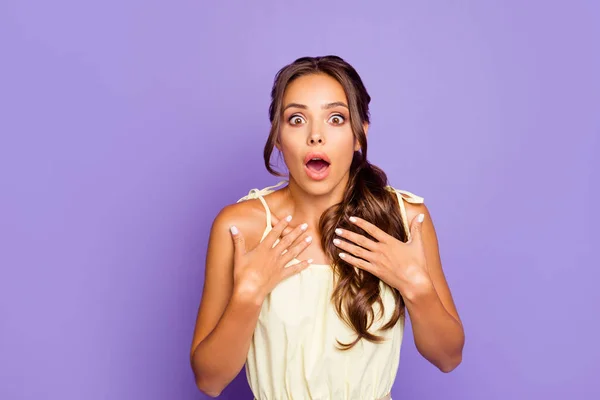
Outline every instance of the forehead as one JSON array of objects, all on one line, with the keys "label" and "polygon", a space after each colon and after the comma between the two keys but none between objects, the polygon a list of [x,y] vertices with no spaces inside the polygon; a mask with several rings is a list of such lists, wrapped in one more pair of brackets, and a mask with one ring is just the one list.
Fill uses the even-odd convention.
[{"label": "forehead", "polygon": [[308,106],[315,105],[319,106],[322,104],[340,101],[347,103],[346,94],[341,84],[334,78],[325,74],[311,74],[297,78],[289,84],[285,91],[283,99],[284,105],[291,102],[303,104]]}]

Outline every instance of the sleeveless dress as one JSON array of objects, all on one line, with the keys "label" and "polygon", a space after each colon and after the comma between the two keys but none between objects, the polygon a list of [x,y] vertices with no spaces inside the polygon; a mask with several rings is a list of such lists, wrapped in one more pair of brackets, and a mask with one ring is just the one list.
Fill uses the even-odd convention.
[{"label": "sleeveless dress", "polygon": [[[386,338],[378,344],[362,340],[349,350],[339,350],[336,339],[343,343],[349,343],[355,339],[355,332],[339,318],[331,299],[335,281],[331,265],[311,264],[308,268],[281,282],[266,298],[261,309],[246,361],[246,375],[255,399],[262,400],[376,400],[391,399],[390,393],[398,369],[405,322],[402,316],[394,327],[386,331],[378,331],[389,319],[395,307],[395,302],[392,290],[382,282],[380,286],[384,309],[384,316],[375,320],[370,330]],[[275,185],[262,189],[253,189],[237,202],[259,198],[266,210],[266,225],[261,242],[271,229],[271,212],[263,197],[288,181],[284,180]],[[388,185],[387,190],[397,193],[404,229],[410,235],[404,202],[423,203],[423,198],[404,190],[397,190]],[[375,316],[381,310],[375,305]],[[300,262],[295,258],[288,265]]]}]

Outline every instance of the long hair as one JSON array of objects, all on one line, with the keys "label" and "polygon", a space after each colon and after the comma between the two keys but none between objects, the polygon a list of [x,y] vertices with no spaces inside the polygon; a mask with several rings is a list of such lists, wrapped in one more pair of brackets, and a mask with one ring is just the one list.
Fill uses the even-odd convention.
[{"label": "long hair", "polygon": [[[383,338],[369,331],[375,319],[374,304],[378,303],[383,316],[383,303],[380,291],[380,279],[368,272],[356,268],[339,257],[339,251],[333,243],[336,227],[357,231],[372,240],[376,240],[348,220],[353,215],[369,221],[387,233],[406,243],[407,236],[404,230],[396,195],[387,190],[387,177],[384,171],[367,161],[367,142],[362,123],[369,123],[369,109],[370,97],[360,77],[354,68],[340,57],[330,55],[321,57],[301,57],[277,72],[271,94],[271,103],[269,109],[269,118],[271,122],[270,133],[264,148],[264,161],[267,169],[272,175],[283,176],[271,165],[271,156],[279,135],[282,113],[283,96],[288,85],[298,77],[318,73],[324,73],[334,78],[342,85],[348,100],[351,127],[354,136],[360,145],[360,150],[354,153],[350,169],[350,177],[341,202],[327,209],[320,218],[319,227],[321,234],[321,243],[326,254],[333,262],[332,267],[337,278],[332,298],[337,313],[357,334],[356,339],[350,343],[337,343],[344,349],[350,349],[363,338],[373,342],[381,342]],[[405,313],[405,305],[399,290],[393,289],[395,300],[395,309],[389,321],[382,326],[383,330],[392,328]]]}]

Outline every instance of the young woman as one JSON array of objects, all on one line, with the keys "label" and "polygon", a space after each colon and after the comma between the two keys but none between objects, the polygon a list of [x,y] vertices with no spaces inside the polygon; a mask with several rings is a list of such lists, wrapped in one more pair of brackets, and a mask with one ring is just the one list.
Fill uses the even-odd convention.
[{"label": "young woman", "polygon": [[215,397],[231,382],[245,365],[249,383],[256,400],[310,399],[371,400],[388,399],[398,369],[406,309],[411,319],[416,347],[423,356],[442,371],[449,372],[461,362],[464,339],[464,331],[443,272],[433,223],[421,197],[389,186],[384,172],[367,161],[367,139],[370,96],[354,68],[338,56],[304,57],[281,69],[275,79],[269,113],[272,126],[264,151],[264,160],[268,172],[282,176],[271,166],[271,155],[275,148],[281,153],[289,172],[287,179],[272,187],[251,190],[249,194],[220,212],[213,223],[207,252],[206,277],[191,350],[191,362],[197,385],[201,391]]}]

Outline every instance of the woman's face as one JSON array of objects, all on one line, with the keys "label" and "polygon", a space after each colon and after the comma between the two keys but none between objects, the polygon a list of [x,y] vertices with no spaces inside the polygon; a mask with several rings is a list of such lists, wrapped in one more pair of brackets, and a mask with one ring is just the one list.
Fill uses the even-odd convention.
[{"label": "woman's face", "polygon": [[347,179],[354,152],[360,148],[351,128],[348,103],[344,89],[337,80],[326,74],[312,74],[297,78],[287,86],[283,99],[283,111],[277,147],[282,153],[291,176],[303,189],[316,194],[325,194]]}]

